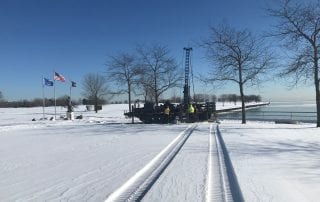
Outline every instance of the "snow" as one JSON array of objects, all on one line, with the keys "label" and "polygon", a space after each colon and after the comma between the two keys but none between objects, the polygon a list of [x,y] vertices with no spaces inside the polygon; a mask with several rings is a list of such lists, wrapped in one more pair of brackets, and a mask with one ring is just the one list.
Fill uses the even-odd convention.
[{"label": "snow", "polygon": [[245,125],[232,121],[226,121],[221,124],[220,128],[229,151],[244,197],[248,201],[320,201],[317,196],[320,192],[320,133],[318,128],[315,128],[314,124],[286,125],[258,122],[249,122]]},{"label": "snow", "polygon": [[173,161],[163,173],[143,199],[143,201],[204,201],[206,194],[205,192],[207,171],[208,145],[208,124],[201,125],[196,128],[196,135],[192,134]]},{"label": "snow", "polygon": [[[126,124],[129,120],[118,117],[122,122],[115,123],[112,113],[114,107],[122,106],[107,106],[103,112],[97,114],[96,119],[93,112],[81,112],[85,116],[85,120],[65,121],[60,120],[54,121],[44,121],[32,122],[28,114],[35,109],[12,109],[12,114],[17,114],[16,110],[20,110],[19,114],[26,112],[25,118],[21,115],[19,123],[24,123],[17,128],[7,122],[0,130],[0,201],[41,201],[48,200],[58,201],[62,200],[81,201],[102,201],[117,188],[161,151],[185,126],[178,126],[173,129],[169,126],[162,126],[160,131],[158,125],[151,125],[147,127],[141,124]],[[42,117],[36,112],[34,116]],[[9,115],[10,111],[6,110]]]},{"label": "snow", "polygon": [[194,125],[190,125],[186,130],[181,133],[153,159],[144,167],[140,170],[132,177],[111,195],[108,197],[107,202],[120,201],[124,201],[128,199],[135,201],[140,199],[144,193],[146,189],[151,186],[161,173],[169,164],[191,134],[195,127]]},{"label": "snow", "polygon": [[[127,105],[107,105],[97,113],[90,111],[86,111],[84,106],[75,109],[75,116],[83,115],[84,119],[71,121],[59,120],[59,116],[65,116],[66,109],[59,107],[57,121],[42,120],[42,108],[32,108],[0,109],[0,201],[104,201],[115,191],[122,186],[149,163],[187,128],[190,124],[166,124],[162,125],[150,124],[129,124],[131,120],[124,117],[123,112],[127,109]],[[227,147],[244,197],[246,201],[318,201],[317,196],[320,191],[320,133],[314,124],[303,124],[293,125],[262,122],[248,122],[245,126],[237,121],[222,121],[219,127]],[[213,123],[200,123],[173,160],[163,172],[145,196],[142,201],[203,201],[207,198],[208,184],[208,159],[210,144],[210,128]],[[46,112],[48,118],[54,116],[54,108],[47,107]],[[215,182],[210,185],[214,187],[219,183]],[[30,121],[33,117],[38,121]]]}]

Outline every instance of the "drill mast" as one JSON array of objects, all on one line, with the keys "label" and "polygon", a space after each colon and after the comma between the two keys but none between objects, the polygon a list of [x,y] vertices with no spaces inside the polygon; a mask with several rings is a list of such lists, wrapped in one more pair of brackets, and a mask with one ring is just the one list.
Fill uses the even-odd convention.
[{"label": "drill mast", "polygon": [[192,48],[190,47],[186,47],[184,48],[185,54],[185,83],[183,92],[184,94],[184,107],[186,111],[190,102],[190,87],[189,83],[190,79],[189,76],[191,64],[191,54]]}]

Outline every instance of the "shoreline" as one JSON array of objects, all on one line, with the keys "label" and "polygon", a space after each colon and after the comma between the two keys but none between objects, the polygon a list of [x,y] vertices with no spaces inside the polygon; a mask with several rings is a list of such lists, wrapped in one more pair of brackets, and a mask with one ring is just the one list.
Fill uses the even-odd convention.
[{"label": "shoreline", "polygon": [[[241,107],[235,107],[231,108],[223,109],[216,110],[217,115],[218,113],[222,113],[234,111],[240,110],[243,108]],[[253,104],[245,106],[246,109],[251,108],[263,106],[269,105],[271,103],[269,102],[265,103]]]}]

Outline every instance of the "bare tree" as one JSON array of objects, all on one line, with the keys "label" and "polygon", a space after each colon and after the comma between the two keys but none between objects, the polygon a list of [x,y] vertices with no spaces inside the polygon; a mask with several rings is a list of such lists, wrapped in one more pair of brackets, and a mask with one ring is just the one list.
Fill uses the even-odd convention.
[{"label": "bare tree", "polygon": [[320,43],[320,2],[318,1],[311,3],[295,3],[289,0],[286,0],[281,3],[279,7],[275,9],[268,9],[269,14],[279,20],[272,35],[278,37],[289,50],[295,53],[286,69],[282,72],[282,76],[294,77],[294,85],[301,81],[313,80],[315,88],[317,112],[317,127],[320,127],[320,110],[319,65]]},{"label": "bare tree", "polygon": [[113,56],[110,57],[110,61],[107,64],[107,72],[108,78],[109,80],[114,82],[119,88],[119,93],[124,93],[128,94],[128,102],[129,112],[131,112],[132,92],[134,92],[134,85],[136,85],[141,71],[136,62],[136,58],[134,55],[126,53],[120,53],[119,55]]},{"label": "bare tree", "polygon": [[4,99],[4,97],[2,91],[0,91],[0,101],[1,103]]},{"label": "bare tree", "polygon": [[210,36],[200,44],[206,49],[206,58],[213,63],[214,67],[205,81],[210,82],[235,82],[239,87],[242,104],[242,124],[246,123],[245,104],[245,98],[244,87],[249,84],[256,85],[262,81],[260,77],[263,74],[271,67],[272,61],[272,57],[265,46],[261,38],[255,37],[252,33],[247,30],[237,30],[226,25],[221,25],[216,27],[212,27]]},{"label": "bare tree", "polygon": [[107,95],[111,95],[107,86],[107,82],[106,78],[101,75],[97,74],[93,74],[91,73],[85,75],[83,81],[83,93],[82,93],[85,98],[93,102],[96,113],[98,112],[98,105],[101,104],[101,101],[104,100]]},{"label": "bare tree", "polygon": [[140,64],[143,69],[143,76],[141,82],[147,91],[151,90],[154,97],[155,104],[158,105],[160,95],[161,95],[166,91],[174,87],[177,87],[181,78],[178,71],[178,67],[174,58],[169,55],[169,50],[164,46],[155,45],[151,48],[139,47],[138,49],[138,53],[140,57]]},{"label": "bare tree", "polygon": [[0,107],[5,107],[8,105],[5,103],[5,99],[3,94],[1,90],[0,92]]},{"label": "bare tree", "polygon": [[139,80],[138,85],[141,93],[139,94],[143,96],[145,104],[147,102],[155,102],[155,96],[154,91],[150,86],[149,84],[153,81],[148,80],[145,76],[142,75],[144,74],[142,74]]}]

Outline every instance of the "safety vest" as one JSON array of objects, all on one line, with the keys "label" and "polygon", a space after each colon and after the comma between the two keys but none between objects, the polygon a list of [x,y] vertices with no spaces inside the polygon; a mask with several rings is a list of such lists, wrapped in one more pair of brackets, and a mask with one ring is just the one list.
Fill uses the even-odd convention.
[{"label": "safety vest", "polygon": [[191,114],[195,113],[194,112],[194,108],[191,104],[188,109],[188,112]]}]

